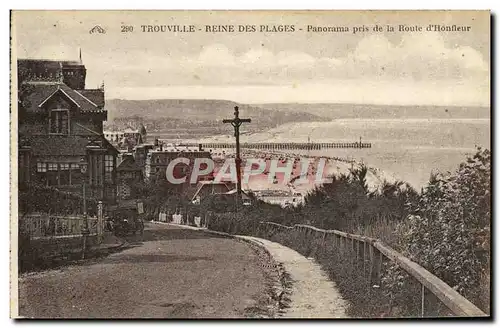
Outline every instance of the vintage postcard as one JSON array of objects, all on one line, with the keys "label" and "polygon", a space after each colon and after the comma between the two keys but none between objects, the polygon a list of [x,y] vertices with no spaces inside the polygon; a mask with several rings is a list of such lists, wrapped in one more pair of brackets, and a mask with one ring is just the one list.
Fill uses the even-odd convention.
[{"label": "vintage postcard", "polygon": [[16,318],[156,318],[160,319],[231,318],[309,318],[348,319],[367,318],[490,317],[491,170],[490,11],[16,11],[11,11],[11,317]]}]

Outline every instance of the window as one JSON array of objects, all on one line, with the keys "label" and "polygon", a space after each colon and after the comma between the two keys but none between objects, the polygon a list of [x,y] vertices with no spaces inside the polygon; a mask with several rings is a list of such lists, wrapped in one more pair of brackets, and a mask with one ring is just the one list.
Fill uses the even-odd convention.
[{"label": "window", "polygon": [[37,162],[37,173],[38,179],[41,183],[53,186],[76,185],[81,183],[82,176],[80,169],[80,165],[76,163],[53,163]]},{"label": "window", "polygon": [[47,170],[47,163],[42,162],[38,162],[37,165],[37,172],[46,172]]},{"label": "window", "polygon": [[111,155],[105,155],[105,182],[113,182],[112,173],[114,169],[114,157]]},{"label": "window", "polygon": [[63,164],[59,164],[59,184],[62,185],[69,185],[70,183],[70,164],[68,163],[61,163]]},{"label": "window", "polygon": [[59,110],[52,110],[50,114],[50,133],[59,134],[68,134],[69,132],[69,119],[68,110],[63,110],[57,109]]},{"label": "window", "polygon": [[80,168],[80,165],[76,163],[71,163],[70,165],[70,169],[69,173],[70,175],[70,179],[69,184],[71,185],[80,184],[81,182],[82,176]]},{"label": "window", "polygon": [[56,163],[48,163],[47,179],[48,185],[52,186],[57,185],[59,184],[58,171],[58,164]]},{"label": "window", "polygon": [[42,185],[46,185],[47,183],[47,178],[46,174],[47,170],[47,163],[43,162],[37,162],[37,174],[36,172],[37,179]]}]

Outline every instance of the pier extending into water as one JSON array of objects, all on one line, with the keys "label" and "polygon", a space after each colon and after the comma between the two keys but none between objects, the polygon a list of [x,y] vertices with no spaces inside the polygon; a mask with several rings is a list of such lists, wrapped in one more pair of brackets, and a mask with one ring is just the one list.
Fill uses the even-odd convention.
[{"label": "pier extending into water", "polygon": [[[356,142],[344,142],[322,143],[301,143],[286,142],[282,143],[240,143],[240,148],[270,150],[316,150],[338,148],[363,149],[372,147],[372,143]],[[213,148],[228,149],[235,147],[234,143],[182,143],[180,146],[196,147],[200,146],[207,149]]]}]

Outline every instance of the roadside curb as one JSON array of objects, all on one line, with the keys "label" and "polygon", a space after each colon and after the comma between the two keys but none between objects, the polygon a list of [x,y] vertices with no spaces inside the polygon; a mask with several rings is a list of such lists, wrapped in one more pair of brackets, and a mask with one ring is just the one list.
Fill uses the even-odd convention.
[{"label": "roadside curb", "polygon": [[107,251],[111,251],[118,250],[127,246],[131,244],[127,242],[124,242],[120,244],[116,244],[104,247],[100,246],[91,248],[91,250],[89,251],[96,252]]},{"label": "roadside curb", "polygon": [[109,244],[105,246],[99,245],[91,246],[86,250],[85,259],[81,259],[82,249],[80,248],[76,248],[68,249],[63,252],[48,255],[43,258],[43,264],[37,264],[31,267],[29,267],[20,272],[20,276],[23,275],[57,268],[84,262],[85,261],[92,260],[112,254],[113,252],[117,252],[125,248],[131,244],[126,241],[122,241],[121,243]]},{"label": "roadside curb", "polygon": [[289,273],[284,269],[283,264],[277,261],[265,246],[265,245],[249,236],[239,235],[233,235],[228,233],[211,230],[206,228],[163,222],[150,221],[157,224],[166,225],[192,230],[199,231],[232,239],[249,244],[249,246],[257,248],[265,253],[267,258],[270,262],[270,266],[276,275],[273,280],[273,285],[270,290],[271,297],[275,302],[275,306],[276,317],[281,317],[290,300],[291,286],[292,282]]},{"label": "roadside curb", "polygon": [[[332,318],[340,319],[349,318],[346,312],[349,304],[342,296],[336,284],[314,259],[307,258],[293,249],[272,241],[262,238],[250,236],[234,235],[216,231],[212,231],[204,228],[188,227],[188,229],[198,230],[213,234],[248,242],[249,244],[265,251],[265,257],[271,259],[273,272],[277,272],[280,282],[274,286],[274,290],[271,294],[277,309],[275,317],[280,318]],[[182,225],[177,225],[183,229]],[[286,301],[284,305],[282,299]]]}]

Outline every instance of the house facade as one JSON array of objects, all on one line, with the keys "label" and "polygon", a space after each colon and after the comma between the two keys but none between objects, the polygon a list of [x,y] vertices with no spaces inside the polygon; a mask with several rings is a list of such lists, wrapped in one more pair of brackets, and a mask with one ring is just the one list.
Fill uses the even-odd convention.
[{"label": "house facade", "polygon": [[145,130],[144,126],[140,126],[143,127],[138,129],[133,129],[129,127],[122,131],[104,131],[104,135],[107,140],[112,144],[120,149],[125,149],[128,151],[132,151],[133,148],[137,146],[142,145],[145,141],[146,130]]},{"label": "house facade", "polygon": [[116,169],[117,195],[117,201],[133,199],[139,196],[135,194],[134,190],[134,186],[143,182],[143,176],[142,167],[137,164],[132,154],[123,155],[122,160],[118,165]]},{"label": "house facade", "polygon": [[[84,181],[87,195],[107,203],[113,203],[116,198],[116,159],[118,152],[103,136],[103,123],[107,118],[107,112],[104,108],[104,86],[96,89],[85,89],[86,68],[81,61],[59,61],[28,59],[19,59],[18,64],[18,115],[19,161],[18,176],[19,188],[29,187],[32,183],[53,187],[63,191],[82,194]],[[88,170],[82,172],[84,165]]]},{"label": "house facade", "polygon": [[[211,159],[211,155],[210,152],[197,149],[175,149],[169,150],[153,150],[147,153],[144,163],[144,168],[145,180],[152,182],[162,180],[166,180],[166,172],[169,165],[174,159],[181,158],[186,158],[190,160],[190,164],[188,165],[179,162],[173,169],[173,176],[176,178],[181,178],[187,176],[186,184],[190,184],[190,175],[193,169],[195,159],[200,158]],[[212,179],[212,174],[198,177],[198,181]]]}]

